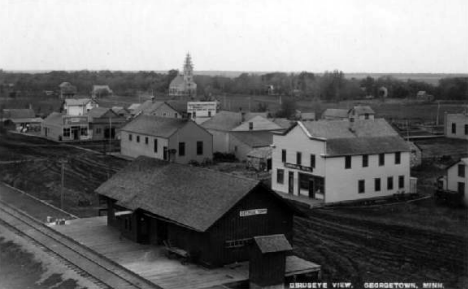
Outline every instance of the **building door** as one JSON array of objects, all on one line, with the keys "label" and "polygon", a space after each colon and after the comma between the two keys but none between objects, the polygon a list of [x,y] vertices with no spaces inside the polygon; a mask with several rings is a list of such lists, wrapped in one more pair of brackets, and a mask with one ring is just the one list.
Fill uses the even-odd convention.
[{"label": "building door", "polygon": [[159,220],[157,220],[156,230],[157,240],[157,244],[163,244],[163,241],[167,240],[168,236],[168,232],[167,223],[163,221]]},{"label": "building door", "polygon": [[464,195],[465,191],[465,183],[463,182],[458,182],[458,190],[457,190],[459,194]]},{"label": "building door", "polygon": [[80,133],[79,127],[72,127],[71,129],[73,137],[74,140],[78,140],[79,138],[79,131]]},{"label": "building door", "polygon": [[308,190],[309,198],[315,198],[315,191],[314,182],[313,178],[309,178],[308,183]]},{"label": "building door", "polygon": [[289,172],[288,185],[288,192],[289,194],[293,194],[294,192],[294,172]]},{"label": "building door", "polygon": [[144,215],[140,215],[138,219],[138,225],[137,238],[138,242],[144,244],[148,244],[150,239],[150,221],[148,217]]},{"label": "building door", "polygon": [[163,149],[163,160],[168,160],[168,151],[166,146],[164,146]]}]

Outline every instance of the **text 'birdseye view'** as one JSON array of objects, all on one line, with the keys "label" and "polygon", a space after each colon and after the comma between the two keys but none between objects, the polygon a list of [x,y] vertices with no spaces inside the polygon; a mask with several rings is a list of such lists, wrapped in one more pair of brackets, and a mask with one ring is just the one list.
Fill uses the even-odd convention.
[{"label": "text 'birdseye view'", "polygon": [[357,288],[468,288],[468,60],[465,53],[468,46],[468,2],[374,1],[242,1],[121,1],[99,0],[91,2],[54,1],[0,1],[0,29],[3,38],[0,60],[0,289],[40,288],[90,289],[109,288],[206,289]]}]

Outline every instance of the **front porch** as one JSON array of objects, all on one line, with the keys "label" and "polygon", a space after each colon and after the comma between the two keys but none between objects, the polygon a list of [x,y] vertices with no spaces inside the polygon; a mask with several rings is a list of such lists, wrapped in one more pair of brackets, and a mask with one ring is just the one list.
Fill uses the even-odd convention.
[{"label": "front porch", "polygon": [[277,192],[277,194],[286,199],[295,202],[308,206],[309,209],[317,208],[326,206],[325,205],[325,203],[323,199],[319,199],[311,198],[304,196],[299,196],[291,194],[287,194],[282,192]]}]

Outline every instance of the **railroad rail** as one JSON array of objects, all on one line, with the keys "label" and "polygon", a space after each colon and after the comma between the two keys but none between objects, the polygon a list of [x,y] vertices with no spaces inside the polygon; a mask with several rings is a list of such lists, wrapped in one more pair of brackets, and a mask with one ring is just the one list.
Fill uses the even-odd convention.
[{"label": "railroad rail", "polygon": [[61,234],[25,213],[14,208],[0,200],[0,223],[15,233],[31,241],[35,245],[44,249],[56,257],[66,265],[80,275],[85,277],[92,281],[98,286],[102,288],[129,289],[160,289],[162,288],[135,273],[125,268],[104,256],[97,253],[68,237]]}]

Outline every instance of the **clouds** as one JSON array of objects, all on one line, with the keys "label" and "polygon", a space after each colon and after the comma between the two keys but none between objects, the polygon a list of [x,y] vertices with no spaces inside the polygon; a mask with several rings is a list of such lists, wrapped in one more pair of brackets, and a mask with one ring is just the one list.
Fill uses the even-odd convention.
[{"label": "clouds", "polygon": [[216,1],[212,0],[196,1],[182,0],[174,1],[126,0],[66,1],[51,0],[47,1],[10,1],[0,0],[3,8],[0,13],[0,33],[3,39],[0,43],[0,64],[3,69],[63,69],[162,70],[181,67],[184,55],[189,50],[192,55],[197,70],[238,70],[261,71],[272,70],[295,71],[307,70],[320,72],[337,68],[348,72],[357,71],[388,72],[466,72],[468,60],[465,55],[468,47],[468,5],[466,1],[398,1],[314,1],[298,0]]}]

